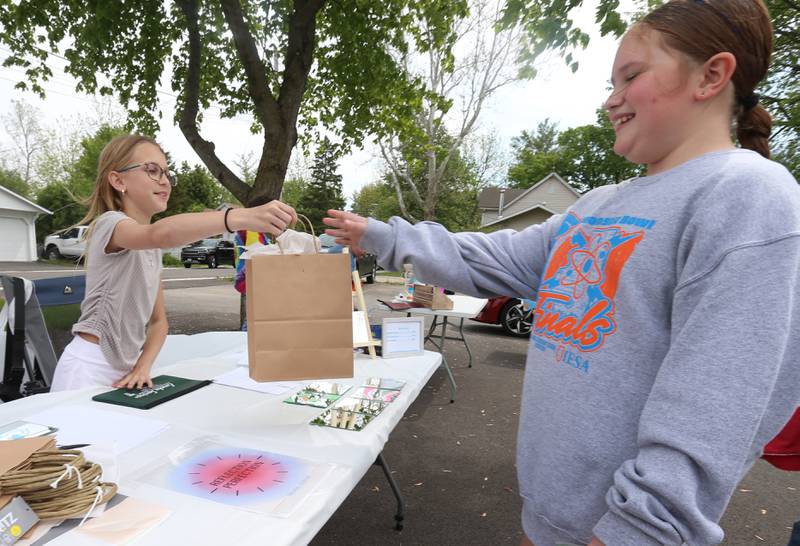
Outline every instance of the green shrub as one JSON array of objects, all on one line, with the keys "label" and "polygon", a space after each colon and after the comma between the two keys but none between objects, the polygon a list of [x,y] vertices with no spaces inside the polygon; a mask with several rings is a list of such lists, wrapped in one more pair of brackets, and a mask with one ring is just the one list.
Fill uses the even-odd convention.
[{"label": "green shrub", "polygon": [[182,266],[182,262],[177,258],[169,254],[163,254],[162,259],[162,265],[165,267],[178,267]]}]

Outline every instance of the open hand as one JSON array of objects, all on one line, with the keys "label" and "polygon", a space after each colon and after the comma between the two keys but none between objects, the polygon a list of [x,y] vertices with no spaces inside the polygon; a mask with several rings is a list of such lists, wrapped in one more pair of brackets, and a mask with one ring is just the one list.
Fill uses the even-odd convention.
[{"label": "open hand", "polygon": [[335,210],[328,210],[328,217],[322,219],[324,223],[334,229],[326,229],[325,233],[336,238],[336,243],[350,246],[354,254],[358,256],[365,252],[358,246],[360,241],[367,229],[368,220],[365,218],[353,213]]},{"label": "open hand", "polygon": [[153,384],[150,374],[150,369],[134,367],[134,369],[129,373],[112,385],[114,388],[140,389],[146,386],[152,388]]}]

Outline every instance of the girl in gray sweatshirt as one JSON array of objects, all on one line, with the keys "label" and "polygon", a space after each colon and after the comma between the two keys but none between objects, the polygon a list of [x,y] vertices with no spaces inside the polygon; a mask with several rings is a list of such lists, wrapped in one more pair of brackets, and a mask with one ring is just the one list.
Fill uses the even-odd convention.
[{"label": "girl in gray sweatshirt", "polygon": [[[338,242],[376,253],[382,266],[395,271],[412,262],[420,280],[479,297],[503,295],[535,299],[535,314],[527,360],[517,445],[517,467],[523,506],[524,545],[551,546],[557,543],[626,546],[719,544],[724,536],[719,521],[738,482],[793,413],[800,399],[800,188],[788,170],[768,159],[771,120],[752,91],[766,72],[772,43],[769,16],[761,0],[673,0],[656,9],[633,27],[622,40],[612,71],[613,92],[605,105],[616,131],[615,152],[646,166],[648,175],[590,191],[565,213],[521,231],[452,234],[436,223],[410,224],[396,217],[385,223],[334,210],[325,221]],[[730,140],[732,115],[740,148]]]}]

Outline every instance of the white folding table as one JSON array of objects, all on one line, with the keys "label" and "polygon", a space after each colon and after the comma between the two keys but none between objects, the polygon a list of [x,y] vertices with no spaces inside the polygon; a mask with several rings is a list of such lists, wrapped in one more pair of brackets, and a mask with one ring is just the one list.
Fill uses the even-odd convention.
[{"label": "white folding table", "polygon": [[[465,295],[448,295],[453,302],[453,309],[446,310],[440,309],[435,310],[422,307],[412,307],[404,310],[408,315],[431,316],[432,321],[425,338],[425,342],[431,342],[439,351],[442,355],[442,365],[447,373],[451,388],[451,403],[455,401],[456,384],[450,368],[444,355],[444,346],[445,340],[461,341],[465,347],[468,355],[468,366],[472,368],[472,354],[463,331],[464,320],[476,317],[489,300]],[[448,321],[452,318],[459,318],[458,329],[458,336],[447,336]],[[437,326],[441,328],[440,334],[434,334]]]},{"label": "white folding table", "polygon": [[[272,395],[213,384],[145,411],[95,402],[90,397],[109,389],[98,388],[36,395],[0,405],[0,425],[27,417],[47,409],[63,405],[72,405],[166,421],[169,425],[163,434],[116,456],[120,493],[167,507],[173,513],[156,528],[136,541],[137,545],[189,544],[198,545],[295,545],[308,543],[323,526],[372,465],[380,461],[381,452],[390,434],[441,362],[440,354],[426,351],[423,356],[388,359],[355,356],[355,379],[339,380],[355,384],[367,377],[389,378],[406,381],[400,395],[360,432],[309,425],[321,409],[282,403],[287,395]],[[288,517],[271,516],[187,495],[142,481],[142,470],[159,464],[188,441],[205,436],[217,437],[237,447],[267,451],[318,463],[334,464],[335,471],[306,498],[302,505]],[[246,335],[241,332],[214,332],[190,336],[170,336],[153,370],[153,375],[165,374],[196,379],[209,379],[235,368],[246,346]],[[82,540],[68,532],[57,539],[58,546],[79,545]]]}]

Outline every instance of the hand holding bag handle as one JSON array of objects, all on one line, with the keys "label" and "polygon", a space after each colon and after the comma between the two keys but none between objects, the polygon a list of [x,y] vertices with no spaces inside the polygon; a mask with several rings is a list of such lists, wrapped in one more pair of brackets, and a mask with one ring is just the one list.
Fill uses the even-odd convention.
[{"label": "hand holding bag handle", "polygon": [[[307,234],[309,230],[313,238],[313,243],[315,250],[316,255],[321,253],[321,244],[315,234],[315,229],[314,231],[313,225],[308,218],[304,215],[297,213],[298,220],[302,220],[305,222],[301,222],[304,228],[307,228]],[[282,255],[285,254],[284,248],[279,239],[280,236],[278,236],[273,239],[278,246],[278,247]]]}]

